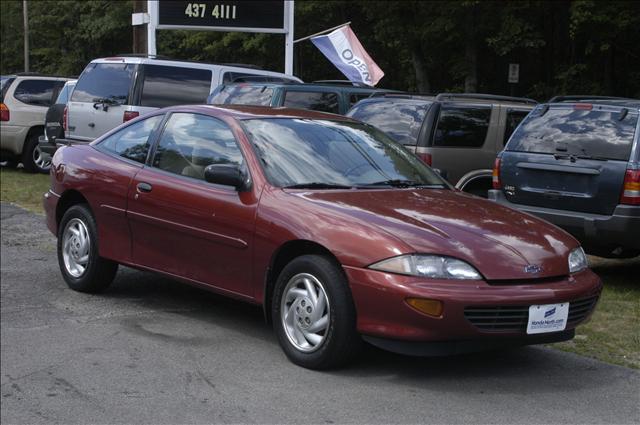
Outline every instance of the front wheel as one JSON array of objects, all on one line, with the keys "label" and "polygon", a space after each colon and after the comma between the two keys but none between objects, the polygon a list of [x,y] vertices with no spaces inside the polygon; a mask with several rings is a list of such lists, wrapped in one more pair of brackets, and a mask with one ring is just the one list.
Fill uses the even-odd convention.
[{"label": "front wheel", "polygon": [[71,289],[81,292],[95,293],[103,290],[110,285],[117,271],[118,264],[98,256],[98,240],[96,223],[87,205],[80,204],[73,206],[66,211],[59,226],[57,247],[59,267],[66,282]]},{"label": "front wheel", "polygon": [[354,357],[360,347],[361,339],[356,330],[356,314],[348,283],[338,265],[326,257],[315,255],[305,255],[295,259],[284,268],[277,280],[272,307],[272,316],[275,330],[280,344],[288,358],[294,363],[310,369],[326,369],[336,367],[344,364]]}]

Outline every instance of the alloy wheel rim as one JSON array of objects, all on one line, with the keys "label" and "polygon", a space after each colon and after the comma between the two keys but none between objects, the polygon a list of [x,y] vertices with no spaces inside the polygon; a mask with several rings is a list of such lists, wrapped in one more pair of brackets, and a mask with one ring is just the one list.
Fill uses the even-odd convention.
[{"label": "alloy wheel rim", "polygon": [[328,332],[330,316],[330,304],[322,283],[313,275],[306,273],[301,273],[292,277],[286,285],[281,302],[281,321],[289,342],[298,350],[307,353],[315,351],[321,347],[326,338]]},{"label": "alloy wheel rim", "polygon": [[63,234],[62,249],[63,260],[67,273],[76,278],[81,277],[85,272],[89,261],[90,249],[90,237],[86,225],[79,219],[73,217],[67,224]]},{"label": "alloy wheel rim", "polygon": [[50,155],[46,154],[43,152],[41,150],[38,146],[36,146],[33,152],[33,158],[34,162],[38,167],[42,169],[46,169],[50,167],[51,163],[51,159]]}]

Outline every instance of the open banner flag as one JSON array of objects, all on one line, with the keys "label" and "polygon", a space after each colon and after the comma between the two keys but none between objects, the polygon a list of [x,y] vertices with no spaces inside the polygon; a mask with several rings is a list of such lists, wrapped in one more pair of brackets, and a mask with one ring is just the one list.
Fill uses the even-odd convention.
[{"label": "open banner flag", "polygon": [[350,81],[355,82],[363,83],[374,87],[385,74],[372,59],[365,50],[350,27],[346,25],[328,34],[314,37],[310,39],[319,49]]}]

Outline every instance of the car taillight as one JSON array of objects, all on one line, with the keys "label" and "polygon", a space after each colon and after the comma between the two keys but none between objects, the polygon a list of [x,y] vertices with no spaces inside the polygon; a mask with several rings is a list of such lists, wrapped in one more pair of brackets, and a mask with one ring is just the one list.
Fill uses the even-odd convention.
[{"label": "car taillight", "polygon": [[494,167],[492,173],[492,185],[494,189],[501,189],[500,172],[500,159],[501,158],[497,157],[494,163]]},{"label": "car taillight", "polygon": [[417,156],[426,164],[430,166],[432,165],[432,155],[429,153],[417,153]]},{"label": "car taillight", "polygon": [[66,105],[63,111],[63,127],[65,134],[68,130],[68,108]]},{"label": "car taillight", "polygon": [[9,121],[10,119],[10,112],[8,108],[4,103],[0,103],[0,121]]},{"label": "car taillight", "polygon": [[139,112],[135,111],[124,111],[123,118],[123,122],[126,122],[139,116]]},{"label": "car taillight", "polygon": [[640,170],[631,170],[627,169],[625,175],[622,193],[620,199],[620,204],[636,205],[640,205]]}]

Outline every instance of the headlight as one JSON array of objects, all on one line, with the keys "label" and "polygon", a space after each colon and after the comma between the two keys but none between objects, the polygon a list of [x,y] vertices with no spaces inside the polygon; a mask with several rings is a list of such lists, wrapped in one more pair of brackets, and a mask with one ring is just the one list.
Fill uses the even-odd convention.
[{"label": "headlight", "polygon": [[368,268],[387,272],[438,279],[453,279],[476,280],[483,278],[476,269],[464,261],[449,257],[430,255],[403,255],[381,261],[370,266]]},{"label": "headlight", "polygon": [[573,250],[572,250],[568,257],[569,272],[574,273],[582,270],[588,267],[588,262],[585,254],[581,246]]}]

